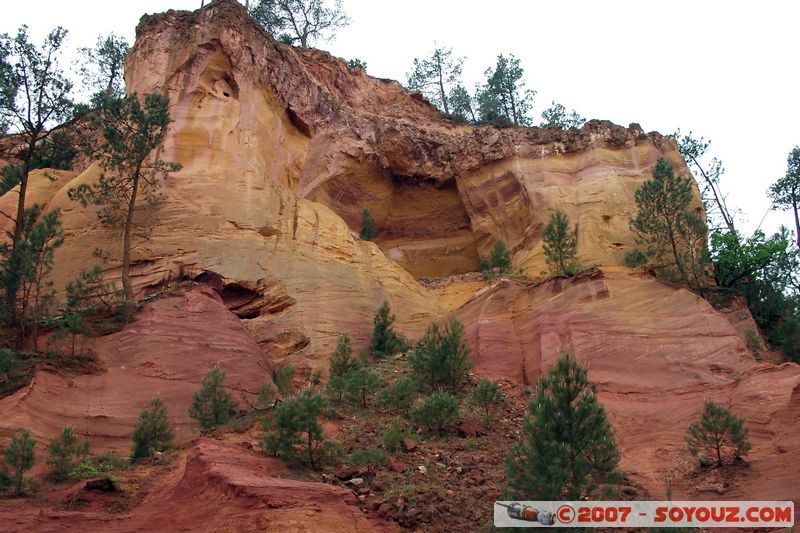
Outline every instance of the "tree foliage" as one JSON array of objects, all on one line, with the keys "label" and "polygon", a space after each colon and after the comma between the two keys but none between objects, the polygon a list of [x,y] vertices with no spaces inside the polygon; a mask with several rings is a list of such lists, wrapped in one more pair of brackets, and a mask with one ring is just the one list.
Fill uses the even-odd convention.
[{"label": "tree foliage", "polygon": [[748,437],[748,431],[744,426],[744,419],[734,415],[727,409],[711,401],[707,401],[699,421],[691,424],[687,429],[686,440],[687,446],[692,454],[696,456],[702,453],[709,455],[719,468],[723,465],[723,456],[732,453],[737,459],[747,454],[750,448]]},{"label": "tree foliage", "polygon": [[513,269],[513,265],[510,251],[506,245],[501,239],[496,239],[492,250],[488,259],[481,259],[480,266],[485,278],[489,279],[509,272]]},{"label": "tree foliage", "polygon": [[418,393],[418,388],[416,382],[410,378],[400,378],[390,386],[385,388],[380,392],[378,400],[379,405],[407,413],[411,407]]},{"label": "tree foliage", "polygon": [[188,415],[199,424],[201,431],[207,431],[224,424],[229,420],[230,412],[233,406],[233,401],[225,389],[225,372],[216,366],[204,376],[200,389],[194,393],[192,403]]},{"label": "tree foliage", "polygon": [[133,290],[130,280],[131,247],[135,213],[139,196],[143,196],[153,208],[160,200],[161,182],[171,173],[181,169],[179,164],[161,160],[157,149],[162,146],[170,121],[168,109],[169,101],[164,95],[153,93],[146,94],[143,101],[134,93],[121,100],[104,96],[95,117],[96,122],[103,132],[103,141],[95,155],[103,171],[96,184],[82,184],[68,192],[70,197],[84,205],[92,204],[99,205],[98,217],[104,224],[121,229],[123,239],[122,254],[122,281],[126,302],[133,302]]},{"label": "tree foliage", "polygon": [[132,456],[134,460],[142,459],[150,456],[157,452],[162,452],[171,447],[174,437],[174,433],[170,426],[165,404],[158,396],[151,400],[149,407],[142,408],[138,422],[133,434],[133,440],[134,446]]},{"label": "tree foliage", "polygon": [[415,378],[432,389],[445,387],[455,391],[463,387],[466,378],[471,365],[469,349],[463,338],[463,326],[457,318],[452,318],[441,327],[436,321],[428,326],[424,335],[418,341],[415,347],[408,355],[408,360]]},{"label": "tree foliage", "polygon": [[719,216],[729,232],[734,229],[734,223],[732,215],[726,204],[726,197],[723,193],[720,186],[720,177],[725,172],[721,161],[715,157],[708,162],[704,161],[711,142],[701,137],[696,139],[691,131],[686,135],[681,135],[679,129],[674,135],[681,154],[685,159],[690,169],[702,178],[701,196],[709,225],[717,226],[712,222]]},{"label": "tree foliage", "polygon": [[395,315],[391,313],[388,302],[384,301],[373,319],[373,331],[371,336],[369,349],[373,357],[377,359],[392,355],[398,352],[408,349],[408,345],[404,337],[394,330],[393,326],[395,319]]},{"label": "tree foliage", "polygon": [[319,418],[325,405],[324,398],[310,388],[306,388],[297,395],[286,399],[276,406],[273,418],[265,419],[262,425],[264,432],[261,439],[261,446],[267,452],[279,456],[287,462],[300,462],[308,464],[313,468],[317,468],[324,453],[324,437]]},{"label": "tree foliage", "polygon": [[630,222],[630,227],[636,234],[637,242],[645,246],[647,256],[665,267],[673,265],[677,268],[681,282],[701,291],[704,284],[704,272],[706,256],[706,225],[691,208],[693,196],[691,178],[675,175],[672,165],[664,159],[659,159],[653,172],[653,179],[642,184],[635,192],[637,214]]},{"label": "tree foliage", "polygon": [[498,125],[515,125],[528,126],[532,123],[529,114],[536,91],[526,88],[523,77],[524,71],[520,65],[520,61],[512,53],[507,57],[501,54],[497,58],[496,67],[485,70],[486,82],[478,91],[477,99],[480,121]]},{"label": "tree foliage", "polygon": [[772,200],[774,208],[785,210],[790,209],[793,213],[795,225],[795,236],[797,240],[798,249],[800,246],[800,216],[797,209],[800,205],[800,146],[796,146],[790,153],[787,159],[787,169],[786,174],[770,186],[768,193],[769,198]]},{"label": "tree foliage", "polygon": [[472,389],[469,399],[471,404],[484,411],[485,419],[489,419],[492,409],[500,405],[504,402],[504,396],[497,382],[484,378],[479,381]]},{"label": "tree foliage", "polygon": [[369,209],[365,208],[361,212],[361,227],[359,233],[359,237],[363,240],[371,240],[378,234],[378,226]]},{"label": "tree foliage", "polygon": [[342,334],[339,338],[335,349],[329,361],[329,373],[331,377],[343,376],[358,366],[358,362],[352,357],[352,349],[350,346],[350,337],[346,334]]},{"label": "tree foliage", "polygon": [[434,432],[441,434],[458,419],[459,411],[458,401],[453,395],[446,392],[436,392],[431,395],[418,401],[414,406],[410,414],[411,419],[414,424],[429,432]]},{"label": "tree foliage", "polygon": [[51,469],[51,476],[57,481],[64,481],[69,478],[69,474],[73,469],[89,452],[89,444],[88,440],[81,441],[75,433],[72,427],[63,427],[58,438],[50,442],[49,449],[49,458],[47,462]]},{"label": "tree foliage", "polygon": [[25,473],[32,468],[35,458],[35,442],[31,437],[29,432],[26,430],[13,436],[3,453],[4,459],[3,470],[11,481],[15,495],[20,496],[24,494],[25,478]]},{"label": "tree foliage", "polygon": [[381,384],[380,378],[376,372],[367,368],[356,368],[345,375],[345,391],[351,402],[360,404],[364,408],[368,407],[369,402],[379,388]]},{"label": "tree foliage", "polygon": [[106,97],[120,99],[125,96],[124,69],[124,63],[130,49],[129,43],[122,37],[116,35],[112,32],[106,36],[99,35],[94,48],[80,48],[79,52],[84,57],[79,69],[85,85],[93,89],[95,95],[100,94]]},{"label": "tree foliage", "polygon": [[291,394],[293,390],[293,380],[296,370],[293,366],[287,364],[283,364],[274,369],[272,377],[274,383],[282,396],[287,396]]},{"label": "tree foliage", "polygon": [[[22,26],[14,37],[4,34],[0,35],[0,97],[0,120],[3,129],[17,135],[19,142],[14,144],[10,153],[4,155],[4,159],[15,159],[20,162],[7,165],[3,170],[3,178],[0,184],[0,196],[15,187],[19,187],[15,215],[0,213],[14,224],[7,256],[7,270],[15,268],[22,260],[18,256],[26,227],[30,220],[26,203],[29,174],[34,165],[34,157],[41,142],[58,131],[60,124],[71,115],[73,106],[69,96],[72,85],[59,64],[59,58],[67,31],[59,27],[50,32],[39,48],[29,41],[27,26]],[[19,288],[12,276],[4,287],[6,321],[16,325],[17,319],[15,302]]]},{"label": "tree foliage", "polygon": [[598,401],[595,386],[589,382],[586,370],[566,351],[559,358],[549,373],[537,382],[534,399],[528,404],[529,414],[523,422],[523,439],[511,448],[505,462],[508,495],[515,499],[540,500],[574,500],[597,497],[602,487],[616,482],[619,478],[617,467],[620,457],[614,438],[613,431],[604,409]]},{"label": "tree foliage", "polygon": [[564,129],[575,128],[579,128],[587,121],[577,113],[574,109],[568,113],[565,107],[561,104],[553,101],[550,107],[544,110],[541,115],[542,121],[539,126],[543,128],[554,127]]},{"label": "tree foliage", "polygon": [[451,49],[436,46],[428,58],[414,58],[412,71],[407,74],[407,86],[409,90],[421,92],[432,104],[447,115],[451,114],[450,96],[453,90],[460,86],[459,82],[462,70],[463,58],[453,57]]},{"label": "tree foliage", "polygon": [[577,224],[571,232],[568,218],[561,210],[556,210],[551,216],[543,232],[543,247],[547,264],[553,274],[572,276],[577,269],[577,257],[578,229]]},{"label": "tree foliage", "polygon": [[344,10],[341,0],[259,0],[250,10],[250,14],[254,20],[260,24],[274,37],[289,44],[296,45],[306,48],[319,39],[328,40],[334,37],[338,30],[348,25],[350,21]]}]

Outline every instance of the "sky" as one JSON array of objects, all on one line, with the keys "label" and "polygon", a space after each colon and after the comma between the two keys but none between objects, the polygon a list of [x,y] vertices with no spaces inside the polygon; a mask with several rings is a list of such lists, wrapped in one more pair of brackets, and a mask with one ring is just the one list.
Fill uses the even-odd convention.
[{"label": "sky", "polygon": [[[494,0],[490,3],[448,0],[406,0],[399,2],[368,0],[342,0],[351,22],[334,40],[315,44],[338,56],[366,60],[370,75],[404,81],[414,58],[429,55],[435,45],[452,48],[455,56],[464,57],[463,80],[469,89],[482,80],[484,71],[495,63],[496,55],[513,53],[520,60],[528,87],[537,91],[533,113],[536,117],[555,100],[589,118],[606,119],[621,125],[637,122],[646,130],[669,134],[678,129],[711,139],[710,154],[721,159],[726,170],[721,182],[730,207],[741,209],[737,226],[746,233],[755,230],[770,206],[766,193],[769,184],[786,173],[786,158],[793,147],[800,144],[800,106],[797,101],[800,72],[797,67],[800,50],[800,2],[766,0],[762,2],[675,0],[660,3],[637,0]],[[40,0],[34,3],[14,2],[4,6],[0,32],[12,33],[24,22],[37,42],[53,27],[60,24],[69,30],[68,49],[94,45],[98,35],[114,32],[133,42],[135,26],[143,13],[199,8],[200,0],[139,0],[131,2]],[[761,228],[770,233],[782,224],[794,227],[790,212],[769,212]]]}]

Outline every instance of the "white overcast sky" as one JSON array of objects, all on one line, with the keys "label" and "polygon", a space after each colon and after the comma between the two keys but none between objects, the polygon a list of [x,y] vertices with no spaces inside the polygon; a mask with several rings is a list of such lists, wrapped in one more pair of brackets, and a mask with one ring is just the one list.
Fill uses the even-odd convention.
[{"label": "white overcast sky", "polygon": [[[623,126],[636,121],[647,131],[692,131],[712,140],[711,152],[724,162],[723,189],[729,192],[729,206],[743,209],[742,229],[753,231],[770,205],[764,193],[771,182],[785,173],[787,155],[800,141],[800,72],[797,67],[800,60],[800,1],[766,1],[762,2],[675,0],[669,2],[573,0],[497,0],[482,2],[431,0],[423,1],[343,0],[352,22],[333,42],[316,44],[338,56],[366,60],[369,74],[403,81],[414,57],[422,57],[432,49],[434,41],[464,57],[464,82],[471,89],[500,53],[513,53],[521,60],[528,86],[538,91],[534,112],[537,116],[553,99],[589,118],[608,119]],[[94,44],[98,35],[113,31],[133,41],[135,27],[141,14],[199,7],[199,0],[140,0],[132,2],[40,0],[35,2],[9,2],[3,6],[0,32],[14,32],[20,24],[27,23],[37,41],[51,28],[60,24],[70,31],[67,46],[73,49]],[[771,232],[781,224],[793,226],[789,213],[769,213],[763,228]]]}]

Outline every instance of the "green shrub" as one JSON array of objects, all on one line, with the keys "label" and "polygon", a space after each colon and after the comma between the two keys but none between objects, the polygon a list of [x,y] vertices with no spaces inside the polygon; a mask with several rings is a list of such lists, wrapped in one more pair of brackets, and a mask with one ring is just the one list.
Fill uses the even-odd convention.
[{"label": "green shrub", "polygon": [[565,351],[547,375],[541,377],[536,385],[535,398],[528,403],[529,414],[524,418],[522,438],[510,448],[505,462],[506,496],[510,499],[543,500],[595,498],[602,495],[602,490],[616,483],[620,478],[617,468],[619,456],[612,429],[604,409],[597,399],[596,388],[589,380],[586,369]]},{"label": "green shrub", "polygon": [[171,446],[174,438],[174,433],[171,429],[165,405],[158,396],[151,400],[149,407],[143,408],[140,414],[138,423],[134,431],[133,438],[134,444],[132,458],[136,460],[149,457],[156,452],[163,452]]},{"label": "green shrub", "polygon": [[561,210],[556,210],[551,216],[543,232],[543,247],[547,264],[552,274],[572,276],[578,268],[576,259],[578,236],[578,228],[576,224],[574,231],[570,231],[568,218]]},{"label": "green shrub", "polygon": [[331,377],[325,387],[325,396],[331,401],[335,403],[340,403],[343,401],[345,393],[347,389],[347,375],[342,375],[340,376],[335,376]]},{"label": "green shrub", "polygon": [[5,477],[9,480],[15,495],[19,496],[24,495],[25,473],[32,468],[35,458],[35,442],[31,437],[28,431],[25,430],[20,433],[13,436],[10,442],[4,451],[4,462],[3,469],[5,472]]},{"label": "green shrub", "polygon": [[361,212],[361,228],[358,236],[363,240],[372,240],[376,235],[378,231],[377,224],[368,208],[364,208]]},{"label": "green shrub", "polygon": [[504,400],[503,394],[499,387],[498,383],[484,378],[476,384],[470,393],[469,401],[474,406],[483,410],[485,418],[488,420],[490,416],[492,408],[496,407],[502,404]]},{"label": "green shrub", "polygon": [[435,432],[441,434],[451,425],[457,420],[459,413],[458,401],[454,396],[448,393],[441,392],[437,392],[415,404],[411,412],[411,419],[414,424],[429,432]]},{"label": "green shrub", "polygon": [[647,263],[647,258],[646,254],[642,251],[638,249],[633,249],[626,253],[623,261],[624,265],[630,268],[639,268]]},{"label": "green shrub", "polygon": [[49,451],[50,457],[47,462],[51,469],[51,474],[54,480],[61,481],[68,479],[70,472],[74,469],[76,460],[78,463],[88,454],[89,448],[89,444],[88,440],[80,441],[74,431],[72,427],[64,427],[61,432],[58,439],[51,442],[49,446]]},{"label": "green shrub", "polygon": [[353,466],[365,468],[367,470],[367,474],[373,474],[376,468],[387,463],[388,457],[386,451],[378,448],[370,448],[366,449],[360,449],[351,453],[347,463]]},{"label": "green shrub", "polygon": [[744,330],[745,340],[746,347],[750,350],[754,357],[755,361],[762,361],[762,351],[763,347],[756,331],[751,328],[748,328]]},{"label": "green shrub", "polygon": [[293,378],[296,372],[296,369],[290,365],[279,365],[274,371],[272,378],[278,390],[282,396],[289,396],[293,391]]},{"label": "green shrub", "polygon": [[199,424],[201,431],[207,431],[221,425],[225,424],[229,419],[233,403],[224,386],[225,372],[216,367],[204,376],[200,389],[194,393],[192,403],[188,415]]},{"label": "green shrub", "polygon": [[262,411],[272,407],[276,400],[277,394],[275,385],[270,383],[265,383],[261,385],[253,407],[257,410]]},{"label": "green shrub", "polygon": [[463,338],[463,327],[456,317],[445,323],[444,327],[440,328],[438,323],[433,323],[429,325],[424,335],[417,343],[414,349],[408,356],[408,361],[416,379],[434,389],[440,386],[448,387],[454,391],[462,388],[471,366],[469,350]]},{"label": "green shrub", "polygon": [[381,434],[383,445],[387,452],[393,454],[402,450],[402,444],[405,439],[416,439],[416,433],[405,425],[400,419],[394,418],[390,425],[384,428],[381,432]]},{"label": "green shrub", "polygon": [[346,374],[351,370],[358,366],[358,362],[352,357],[352,349],[350,345],[351,340],[348,334],[343,334],[338,339],[336,348],[331,356],[329,363],[329,373],[331,377],[342,376]]},{"label": "green shrub", "polygon": [[372,370],[363,368],[350,371],[345,377],[345,391],[350,401],[354,403],[359,403],[362,407],[366,408],[368,403],[380,386],[380,379],[377,373]]},{"label": "green shrub", "polygon": [[297,395],[286,399],[276,406],[272,419],[266,419],[262,424],[263,433],[261,439],[261,446],[264,451],[281,457],[287,463],[304,463],[315,469],[320,467],[325,457],[331,453],[330,445],[326,447],[323,432],[319,417],[326,405],[323,397],[308,387]]},{"label": "green shrub", "polygon": [[418,392],[416,383],[413,379],[407,378],[400,378],[391,385],[380,392],[378,400],[378,404],[381,406],[405,412],[408,412]]},{"label": "green shrub", "polygon": [[6,392],[10,392],[19,377],[20,373],[21,362],[14,352],[6,348],[0,348],[0,398]]},{"label": "green shrub", "polygon": [[375,316],[373,322],[373,330],[370,342],[370,346],[369,350],[374,358],[379,359],[408,349],[408,344],[405,338],[393,329],[393,324],[395,320],[395,315],[391,314],[389,307],[388,302],[384,301]]},{"label": "green shrub", "polygon": [[750,447],[748,437],[748,430],[744,426],[744,419],[733,415],[731,411],[713,402],[707,401],[700,420],[692,424],[687,428],[686,441],[688,449],[693,455],[698,456],[702,453],[706,454],[706,459],[715,460],[718,467],[723,466],[723,457],[728,451],[738,458],[748,454]]},{"label": "green shrub", "polygon": [[484,274],[485,279],[490,280],[502,274],[509,272],[513,269],[511,254],[504,242],[498,239],[495,242],[489,259],[481,258],[479,262],[480,271]]}]

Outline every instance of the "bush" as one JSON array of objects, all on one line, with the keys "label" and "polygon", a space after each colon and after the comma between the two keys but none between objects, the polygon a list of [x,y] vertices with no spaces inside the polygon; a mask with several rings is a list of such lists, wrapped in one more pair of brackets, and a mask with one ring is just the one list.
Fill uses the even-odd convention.
[{"label": "bush", "polygon": [[4,451],[4,467],[5,477],[9,480],[15,495],[20,496],[24,494],[24,487],[25,483],[24,474],[33,466],[35,458],[35,451],[34,453],[35,442],[31,437],[28,431],[26,430],[13,436],[12,439]]},{"label": "bush", "polygon": [[296,369],[290,365],[281,365],[274,370],[272,378],[281,395],[285,397],[290,395],[293,391],[293,378],[296,372]]},{"label": "bush", "polygon": [[340,403],[343,401],[345,393],[347,389],[347,375],[342,375],[340,376],[335,376],[331,377],[325,387],[325,394],[328,399],[335,403]]},{"label": "bush", "polygon": [[204,376],[200,390],[193,394],[193,401],[189,411],[189,416],[199,423],[201,431],[206,431],[226,423],[229,419],[233,402],[224,387],[225,371],[215,367]]},{"label": "bush", "polygon": [[[308,387],[297,395],[286,399],[275,407],[274,418],[265,420],[262,425],[264,432],[261,439],[261,446],[264,451],[281,457],[286,463],[305,463],[315,469],[319,467],[325,456],[330,450],[326,447],[322,428],[318,419],[325,406],[323,397]],[[298,452],[297,448],[301,448],[303,452]]]},{"label": "bush", "polygon": [[755,360],[759,362],[762,361],[762,351],[763,347],[756,331],[751,328],[747,328],[744,332],[745,340],[746,347],[750,350],[753,355]]},{"label": "bush", "polygon": [[408,429],[400,419],[395,418],[390,425],[383,429],[381,433],[383,445],[387,452],[393,454],[399,452],[402,448],[403,440],[416,438],[416,433],[409,428]]},{"label": "bush", "polygon": [[646,254],[642,251],[638,249],[633,249],[626,253],[624,257],[623,264],[630,268],[639,268],[647,263],[647,258]]},{"label": "bush", "polygon": [[481,258],[479,262],[479,266],[484,275],[485,279],[490,280],[497,276],[512,270],[513,266],[511,259],[511,254],[504,242],[500,239],[496,240],[489,259]]},{"label": "bush", "polygon": [[400,378],[389,387],[382,390],[378,399],[378,404],[385,407],[405,412],[407,413],[417,395],[417,384],[413,379],[407,378]]},{"label": "bush", "polygon": [[408,349],[408,345],[405,339],[393,329],[393,324],[395,320],[395,315],[391,314],[388,302],[384,301],[375,316],[373,322],[373,330],[370,342],[370,351],[375,359],[379,359]]},{"label": "bush", "polygon": [[363,240],[372,240],[376,236],[378,229],[375,219],[373,218],[369,209],[364,208],[361,213],[361,228],[358,236]]},{"label": "bush", "polygon": [[386,451],[376,448],[355,450],[350,456],[348,460],[349,464],[356,467],[361,467],[366,469],[368,475],[372,475],[377,467],[386,464],[388,457]]},{"label": "bush", "polygon": [[78,463],[89,453],[89,444],[88,439],[80,442],[72,427],[64,427],[61,432],[59,438],[51,442],[49,446],[49,451],[50,457],[47,462],[51,469],[51,474],[54,480],[61,481],[68,479],[70,472],[74,469],[76,460]]},{"label": "bush", "polygon": [[367,408],[368,402],[372,397],[380,386],[380,379],[377,373],[369,369],[363,368],[350,371],[345,377],[345,391],[350,401],[354,403],[360,403],[362,407]]},{"label": "bush", "polygon": [[457,420],[459,413],[458,401],[455,397],[448,393],[438,392],[418,402],[413,408],[411,412],[411,419],[413,423],[429,432],[435,432],[442,434],[448,426],[452,425]]},{"label": "bush", "polygon": [[6,348],[0,348],[0,398],[5,393],[13,389],[16,382],[19,376],[19,369],[21,365],[20,360],[14,352]]},{"label": "bush", "polygon": [[586,369],[565,352],[546,376],[541,377],[536,385],[535,397],[528,405],[529,415],[524,418],[522,439],[510,449],[505,462],[505,472],[508,485],[506,491],[507,499],[545,500],[593,498],[600,495],[600,489],[605,485],[616,483],[620,478],[617,468],[619,455],[612,428],[596,395],[596,387],[588,381]]},{"label": "bush", "polygon": [[346,374],[351,370],[358,365],[357,361],[352,357],[352,350],[350,346],[350,338],[348,334],[344,334],[338,339],[336,348],[331,356],[329,363],[329,372],[331,377],[342,376]]},{"label": "bush", "polygon": [[473,405],[483,410],[486,419],[489,420],[491,409],[503,403],[504,397],[499,387],[498,383],[484,378],[476,384],[470,393],[469,401]]},{"label": "bush", "polygon": [[736,458],[746,455],[751,447],[748,440],[748,431],[744,426],[744,419],[735,416],[727,409],[713,402],[707,401],[700,420],[690,425],[687,429],[686,441],[689,451],[696,456],[702,453],[706,454],[706,459],[716,460],[716,466],[721,467],[723,463],[723,455],[730,451]]},{"label": "bush", "polygon": [[577,224],[573,231],[569,231],[569,221],[567,216],[557,209],[550,218],[543,232],[543,247],[547,264],[552,274],[572,276],[578,268],[576,259],[578,236],[578,229]]},{"label": "bush", "polygon": [[444,328],[440,328],[437,322],[429,325],[424,335],[417,343],[414,349],[408,356],[409,363],[416,379],[434,389],[440,386],[445,386],[455,391],[462,387],[467,376],[471,364],[469,350],[463,338],[463,327],[457,318],[453,318],[445,324]]},{"label": "bush", "polygon": [[277,394],[276,393],[276,389],[274,385],[270,383],[265,383],[261,385],[253,407],[257,410],[262,411],[267,409],[273,406],[275,402]]},{"label": "bush", "polygon": [[174,434],[170,426],[165,404],[158,396],[151,400],[149,408],[143,408],[140,414],[138,423],[134,431],[133,438],[134,447],[132,455],[133,461],[149,457],[156,452],[163,452],[171,446]]}]

